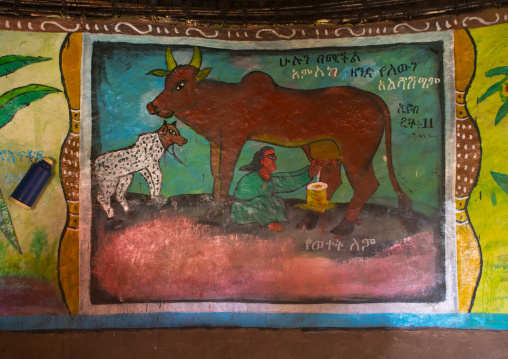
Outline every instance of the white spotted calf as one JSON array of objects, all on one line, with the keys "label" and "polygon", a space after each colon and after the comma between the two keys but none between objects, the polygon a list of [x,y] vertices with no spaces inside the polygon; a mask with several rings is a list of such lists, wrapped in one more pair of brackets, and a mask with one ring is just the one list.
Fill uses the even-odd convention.
[{"label": "white spotted calf", "polygon": [[126,213],[130,210],[125,197],[127,191],[133,180],[134,173],[139,172],[147,181],[151,198],[153,199],[160,195],[162,180],[163,176],[160,167],[159,160],[170,146],[176,144],[180,146],[184,145],[188,140],[181,136],[176,127],[176,121],[171,124],[167,124],[165,120],[163,126],[156,131],[151,133],[141,134],[135,144],[126,148],[112,151],[99,155],[93,165],[93,172],[95,180],[99,188],[97,199],[106,213],[108,218],[113,218],[115,214],[113,209],[110,204],[111,196],[116,193],[116,197]]}]

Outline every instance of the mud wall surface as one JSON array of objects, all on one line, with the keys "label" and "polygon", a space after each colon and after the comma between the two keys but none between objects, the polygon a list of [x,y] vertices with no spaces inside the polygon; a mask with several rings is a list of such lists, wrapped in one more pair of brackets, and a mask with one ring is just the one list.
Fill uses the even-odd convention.
[{"label": "mud wall surface", "polygon": [[321,331],[241,329],[189,329],[185,330],[161,329],[160,330],[84,332],[46,333],[33,333],[13,332],[0,334],[1,352],[4,357],[15,358],[142,358],[146,357],[155,358],[177,357],[182,358],[260,358],[264,357],[313,358],[333,358],[337,357],[366,358],[378,357],[391,358],[414,358],[418,359],[431,358],[505,358],[508,344],[506,331],[450,330],[446,329],[394,330],[379,329],[361,330],[333,330]]}]

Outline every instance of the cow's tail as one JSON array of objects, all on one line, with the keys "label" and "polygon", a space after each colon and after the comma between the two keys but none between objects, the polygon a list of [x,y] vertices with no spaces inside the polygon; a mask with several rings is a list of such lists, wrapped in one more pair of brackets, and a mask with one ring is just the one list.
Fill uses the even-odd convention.
[{"label": "cow's tail", "polygon": [[396,177],[394,168],[393,164],[392,147],[392,138],[391,115],[389,110],[386,104],[379,98],[380,104],[383,109],[386,121],[385,124],[385,138],[386,154],[388,171],[390,180],[393,187],[398,197],[399,207],[399,212],[402,216],[407,218],[412,216],[412,205],[411,201],[409,197],[402,189]]}]

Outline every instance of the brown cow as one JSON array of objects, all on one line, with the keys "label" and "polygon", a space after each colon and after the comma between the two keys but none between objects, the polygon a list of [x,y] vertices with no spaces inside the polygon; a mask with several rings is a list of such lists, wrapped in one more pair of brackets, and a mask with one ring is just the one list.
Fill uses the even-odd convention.
[{"label": "brown cow", "polygon": [[[216,200],[223,203],[227,200],[237,160],[246,141],[259,141],[286,147],[302,147],[310,160],[335,162],[338,166],[328,166],[321,172],[321,180],[328,184],[328,201],[341,183],[340,174],[342,163],[354,193],[344,219],[331,232],[342,235],[353,232],[355,222],[363,206],[380,185],[373,170],[372,161],[385,132],[387,164],[392,185],[398,197],[401,213],[409,214],[411,210],[411,201],[401,188],[395,176],[392,162],[390,112],[383,100],[373,93],[352,87],[335,87],[307,90],[290,89],[277,85],[269,75],[258,71],[249,73],[238,83],[228,83],[206,79],[211,69],[201,69],[201,55],[198,48],[194,47],[194,55],[189,65],[177,66],[168,46],[166,53],[166,70],[155,70],[148,73],[158,76],[165,76],[165,90],[147,106],[148,113],[166,118],[175,116],[211,143],[211,168],[214,181],[213,193]],[[310,214],[298,226],[311,230],[316,224],[318,214]]]}]

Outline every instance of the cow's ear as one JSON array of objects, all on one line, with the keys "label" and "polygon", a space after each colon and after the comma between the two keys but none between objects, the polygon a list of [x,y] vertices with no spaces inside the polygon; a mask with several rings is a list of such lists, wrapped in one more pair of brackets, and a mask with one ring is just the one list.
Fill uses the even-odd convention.
[{"label": "cow's ear", "polygon": [[196,79],[198,82],[204,79],[208,76],[212,69],[213,68],[205,68],[201,70],[200,70],[196,76]]},{"label": "cow's ear", "polygon": [[153,70],[147,73],[146,75],[153,75],[159,77],[165,77],[169,75],[170,71],[159,69],[155,69],[157,70]]}]

